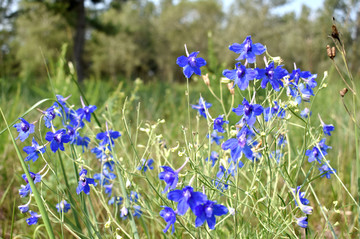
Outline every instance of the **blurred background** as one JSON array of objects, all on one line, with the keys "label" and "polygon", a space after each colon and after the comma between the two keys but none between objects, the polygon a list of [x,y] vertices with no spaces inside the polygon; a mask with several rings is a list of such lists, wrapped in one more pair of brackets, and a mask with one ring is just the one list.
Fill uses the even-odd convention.
[{"label": "blurred background", "polygon": [[[62,45],[67,44],[65,59],[73,62],[79,81],[92,78],[116,82],[123,79],[131,80],[139,77],[145,81],[157,80],[170,82],[183,80],[179,67],[175,64],[176,58],[184,53],[183,44],[187,44],[189,51],[200,51],[202,56],[209,62],[208,68],[209,72],[221,72],[224,66],[233,66],[235,55],[226,48],[234,42],[241,43],[247,35],[252,35],[254,42],[260,42],[268,47],[270,56],[282,56],[290,71],[294,61],[301,69],[313,72],[321,72],[329,66],[325,48],[329,40],[327,36],[331,31],[332,17],[335,17],[349,56],[356,60],[360,55],[359,43],[360,35],[360,6],[357,0],[317,0],[311,1],[289,0],[209,0],[205,1],[155,0],[45,0],[0,0],[0,20],[0,75],[1,79],[21,80],[25,83],[44,81],[59,57]],[[359,73],[360,69],[356,64],[351,64],[353,72]]]}]

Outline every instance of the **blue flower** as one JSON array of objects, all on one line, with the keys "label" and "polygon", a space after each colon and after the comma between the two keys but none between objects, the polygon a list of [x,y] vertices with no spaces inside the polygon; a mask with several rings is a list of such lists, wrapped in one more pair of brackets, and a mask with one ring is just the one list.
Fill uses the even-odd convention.
[{"label": "blue flower", "polygon": [[90,138],[86,137],[87,136],[81,137],[79,134],[77,137],[76,143],[78,146],[82,146],[83,154],[84,152],[84,148],[88,148],[88,145],[90,141]]},{"label": "blue flower", "polygon": [[301,192],[301,190],[300,192],[301,186],[297,186],[295,190],[295,188],[291,188],[292,191],[294,195],[293,195],[295,198],[295,205],[297,206],[299,205],[297,201],[300,200],[300,204],[304,205],[308,205],[310,203],[308,199],[305,198],[305,192]]},{"label": "blue flower", "polygon": [[312,74],[308,71],[301,71],[300,69],[296,69],[290,74],[289,79],[289,81],[294,81],[297,86],[301,77],[302,78],[306,79],[312,76]]},{"label": "blue flower", "polygon": [[260,55],[264,53],[266,49],[262,44],[258,43],[253,44],[251,38],[251,36],[247,36],[243,43],[241,44],[235,43],[230,46],[229,47],[230,50],[241,55],[235,60],[242,60],[246,59],[250,63],[254,63],[256,60],[256,55]]},{"label": "blue flower", "polygon": [[83,121],[84,115],[82,109],[77,109],[79,110],[71,110],[69,116],[70,124],[76,128],[82,128],[86,125],[85,124]]},{"label": "blue flower", "polygon": [[320,116],[321,115],[318,115],[320,120],[321,124],[322,125],[324,134],[326,134],[330,136],[331,136],[331,131],[334,131],[335,128],[334,127],[332,124],[328,125],[323,122]]},{"label": "blue flower", "polygon": [[110,197],[112,193],[113,184],[109,184],[107,185],[103,185],[104,189],[104,192],[108,195],[106,196]]},{"label": "blue flower", "polygon": [[206,65],[206,62],[202,57],[196,58],[199,53],[200,52],[193,52],[188,56],[189,57],[183,56],[178,57],[176,63],[181,67],[183,67],[183,72],[186,78],[190,78],[192,75],[194,73],[198,75],[202,75],[201,74],[200,66],[201,67]]},{"label": "blue flower", "polygon": [[318,168],[320,172],[321,175],[322,173],[321,177],[327,176],[325,177],[328,179],[332,178],[331,177],[331,174],[335,174],[333,173],[337,171],[335,169],[331,169],[328,165],[329,162],[326,163],[326,161],[322,166]]},{"label": "blue flower", "polygon": [[199,104],[197,105],[191,105],[192,108],[198,110],[199,114],[203,116],[205,118],[207,118],[205,109],[207,109],[211,107],[212,105],[211,103],[207,103],[201,96],[199,99]]},{"label": "blue flower", "polygon": [[25,185],[27,186],[21,185],[19,190],[19,194],[21,197],[25,197],[30,193],[31,189],[30,185],[29,184]]},{"label": "blue flower", "polygon": [[119,196],[115,196],[117,197],[113,197],[108,201],[108,205],[113,205],[115,202],[117,205],[121,205],[123,201],[123,198]]},{"label": "blue flower", "polygon": [[85,118],[89,123],[91,120],[91,114],[98,108],[94,105],[90,105],[88,106],[84,106],[84,107],[77,110],[77,114],[81,115],[80,116],[80,117]]},{"label": "blue flower", "polygon": [[[32,173],[34,172],[29,171],[30,176],[32,179],[34,183],[35,184],[39,182],[41,182],[41,175],[37,173]],[[24,179],[27,184],[29,184],[28,177],[27,179],[26,174],[22,174],[22,178]]]},{"label": "blue flower", "polygon": [[139,194],[137,192],[133,191],[131,191],[129,197],[130,202],[132,202],[137,203],[137,202],[139,198]]},{"label": "blue flower", "polygon": [[280,118],[284,118],[286,114],[286,112],[282,107],[281,109],[279,105],[276,100],[275,102],[274,100],[274,107],[269,107],[264,110],[264,119],[267,123],[273,116],[276,116]]},{"label": "blue flower", "polygon": [[36,212],[30,211],[31,217],[27,219],[26,220],[26,221],[28,225],[32,225],[37,224],[39,217],[41,217],[41,215],[38,215]]},{"label": "blue flower", "polygon": [[307,150],[305,153],[305,155],[309,157],[308,160],[310,163],[316,160],[321,164],[321,160],[326,154],[327,156],[327,150],[332,147],[326,145],[325,143],[326,139],[324,137],[318,144],[319,147],[315,146],[314,146],[312,150]]},{"label": "blue flower", "polygon": [[137,217],[138,218],[142,215],[141,206],[137,205],[135,205],[133,206],[134,210],[133,217]]},{"label": "blue flower", "polygon": [[143,170],[144,174],[146,172],[148,168],[151,170],[152,170],[155,168],[151,165],[155,162],[154,161],[153,159],[147,159],[149,160],[143,159],[141,159],[141,166],[139,166],[138,165],[137,170]]},{"label": "blue flower", "polygon": [[24,119],[22,118],[18,118],[22,121],[20,123],[14,124],[14,126],[19,134],[17,138],[16,139],[20,138],[21,142],[23,142],[28,138],[29,134],[35,133],[34,132],[35,126],[32,124],[31,124]]},{"label": "blue flower", "polygon": [[163,192],[161,193],[163,193],[167,192],[169,188],[171,189],[175,189],[178,181],[178,173],[177,169],[175,172],[171,167],[167,166],[162,166],[160,167],[164,169],[164,171],[159,173],[159,178],[160,180],[164,180],[166,184],[166,186]]},{"label": "blue flower", "polygon": [[64,147],[63,143],[67,143],[71,140],[69,135],[66,134],[66,130],[64,129],[60,129],[54,133],[52,132],[47,132],[45,138],[47,141],[51,142],[50,145],[51,150],[55,153],[58,149],[62,150],[63,151],[65,150]]},{"label": "blue flower", "polygon": [[22,205],[18,206],[19,209],[21,213],[25,213],[28,212],[29,208],[29,204],[24,204],[26,205]]},{"label": "blue flower", "polygon": [[302,83],[301,82],[298,86],[298,90],[299,89],[301,94],[301,98],[306,102],[309,102],[310,101],[310,97],[315,95],[314,94],[313,91],[309,85],[305,85]]},{"label": "blue flower", "polygon": [[[215,163],[219,158],[219,154],[215,151],[212,151],[210,155],[210,159],[212,162],[212,167],[214,167]],[[208,158],[206,158],[205,161],[208,161]]]},{"label": "blue flower", "polygon": [[91,150],[92,153],[96,154],[96,158],[101,160],[103,161],[113,157],[111,153],[111,149],[110,145],[99,145],[99,146],[92,149]]},{"label": "blue flower", "polygon": [[94,179],[99,181],[100,184],[104,186],[105,184],[109,183],[109,180],[112,180],[116,178],[116,175],[113,173],[110,172],[114,171],[114,163],[113,161],[109,161],[109,162],[104,163],[102,173],[98,174],[94,174]]},{"label": "blue flower", "polygon": [[32,142],[32,146],[25,146],[23,149],[23,151],[27,153],[29,155],[23,160],[26,161],[32,160],[34,163],[38,158],[40,153],[44,154],[45,152],[46,147],[44,146],[38,146],[40,145],[36,142],[34,137],[33,136]]},{"label": "blue flower", "polygon": [[216,175],[216,178],[213,182],[217,189],[223,191],[228,189],[228,180],[230,173],[226,170],[224,166],[220,165],[219,168],[219,170]]},{"label": "blue flower", "polygon": [[68,204],[66,200],[62,200],[60,203],[56,204],[56,207],[58,212],[62,212],[66,213],[69,212],[67,211],[71,209],[71,205],[69,203]]},{"label": "blue flower", "polygon": [[79,133],[76,130],[76,129],[68,125],[66,128],[67,128],[67,132],[66,130],[67,135],[69,135],[70,139],[69,143],[72,144],[77,141],[76,140],[76,139]]},{"label": "blue flower", "polygon": [[308,217],[305,216],[305,217],[296,218],[296,221],[299,226],[303,228],[307,228],[308,226]]},{"label": "blue flower", "polygon": [[54,111],[55,110],[55,106],[52,106],[45,111],[43,111],[45,123],[45,126],[48,128],[50,128],[52,124],[53,119],[57,116],[56,115]]},{"label": "blue flower", "polygon": [[230,122],[228,121],[224,121],[224,116],[220,115],[218,117],[214,119],[214,124],[213,129],[219,132],[219,133],[223,133],[226,131],[223,129],[223,125],[224,123],[227,124]]},{"label": "blue flower", "polygon": [[280,134],[278,138],[278,145],[281,147],[286,146],[284,145],[288,143],[287,142],[285,138],[285,134]]},{"label": "blue flower", "polygon": [[209,228],[213,230],[215,228],[216,220],[215,216],[220,216],[224,215],[228,213],[228,209],[225,206],[218,204],[214,201],[207,200],[203,205],[200,205],[195,208],[194,214],[196,215],[195,226],[196,227],[203,225],[203,224],[206,220],[209,227]]},{"label": "blue flower", "polygon": [[86,177],[87,173],[87,171],[86,169],[82,169],[79,174],[79,181],[78,186],[76,190],[76,193],[79,194],[83,191],[85,194],[89,195],[90,190],[90,186],[89,185],[91,184],[95,186],[97,185],[93,178],[88,178]]},{"label": "blue flower", "polygon": [[[217,145],[220,145],[220,140],[224,138],[224,136],[219,136],[217,135],[217,131],[214,130],[211,134],[210,136],[211,138],[211,143],[215,142]],[[209,134],[207,134],[207,138],[209,138]]]},{"label": "blue flower", "polygon": [[250,104],[244,97],[244,99],[241,106],[240,104],[237,108],[233,108],[233,110],[231,110],[239,116],[243,116],[243,118],[249,126],[253,126],[256,121],[256,116],[258,116],[262,114],[263,112],[263,108],[261,105],[257,104]]},{"label": "blue flower", "polygon": [[180,215],[184,215],[190,207],[193,212],[194,212],[196,206],[197,206],[206,202],[207,198],[208,197],[204,194],[200,192],[194,192],[193,188],[190,186],[186,186],[181,190],[174,190],[168,193],[167,198],[172,201],[178,202],[178,204],[177,213]]},{"label": "blue flower", "polygon": [[234,86],[237,85],[241,90],[245,90],[248,86],[249,85],[249,81],[254,80],[256,77],[257,73],[256,71],[252,69],[248,69],[243,65],[239,62],[237,64],[236,62],[235,69],[233,70],[224,70],[223,73],[224,76],[231,80],[234,80]]},{"label": "blue flower", "polygon": [[106,145],[111,143],[112,148],[114,145],[114,139],[116,139],[121,136],[121,133],[117,131],[109,130],[108,131],[99,133],[96,136],[97,139],[103,141],[99,144],[102,145]]},{"label": "blue flower", "polygon": [[221,147],[222,147],[223,150],[227,150],[230,149],[231,151],[231,156],[232,160],[233,160],[235,164],[242,155],[243,152],[247,158],[251,160],[253,159],[253,154],[250,143],[254,134],[250,129],[245,126],[239,131],[238,135],[237,133],[237,138],[233,138],[229,139],[223,143]]},{"label": "blue flower", "polygon": [[309,118],[307,117],[312,115],[312,113],[308,108],[304,108],[304,109],[300,114],[300,116],[304,118]]},{"label": "blue flower", "polygon": [[159,212],[160,216],[164,219],[167,224],[163,232],[166,233],[170,227],[171,225],[172,227],[172,234],[174,233],[175,229],[174,225],[176,221],[176,214],[172,208],[165,206],[163,206],[164,209]]},{"label": "blue flower", "polygon": [[261,86],[262,88],[266,88],[267,84],[270,82],[271,85],[275,91],[279,91],[281,85],[283,88],[283,84],[281,80],[281,79],[289,73],[287,72],[285,68],[284,70],[281,65],[276,67],[275,69],[274,64],[274,62],[271,62],[265,69],[261,69],[257,68],[258,74],[256,78],[258,79],[262,79]]}]

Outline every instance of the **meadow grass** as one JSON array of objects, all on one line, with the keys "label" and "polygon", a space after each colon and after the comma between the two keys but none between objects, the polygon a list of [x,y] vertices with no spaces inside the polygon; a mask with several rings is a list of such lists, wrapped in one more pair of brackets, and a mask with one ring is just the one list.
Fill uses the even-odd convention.
[{"label": "meadow grass", "polygon": [[[305,232],[294,223],[292,213],[296,210],[286,181],[294,180],[294,185],[301,185],[304,181],[308,187],[306,196],[314,208],[313,214],[309,216],[309,228],[306,232],[307,237],[330,237],[335,234],[340,238],[358,238],[358,208],[351,198],[350,194],[357,198],[356,167],[353,123],[343,105],[339,92],[344,86],[333,68],[329,66],[329,76],[322,86],[326,86],[317,93],[311,106],[312,114],[308,132],[297,126],[303,121],[294,119],[287,126],[289,145],[287,158],[300,160],[304,141],[316,142],[311,133],[319,128],[318,112],[326,123],[335,125],[335,131],[325,142],[332,147],[326,158],[336,170],[340,180],[320,178],[312,170],[312,165],[304,164],[303,171],[298,171],[299,177],[295,178],[293,168],[300,168],[297,161],[289,162],[283,166],[289,169],[290,175],[282,175],[282,171],[273,163],[273,173],[266,164],[252,164],[243,159],[245,166],[230,186],[231,190],[223,194],[211,182],[218,171],[203,160],[210,154],[210,147],[220,151],[220,146],[212,146],[206,138],[211,125],[198,115],[196,111],[188,108],[188,103],[197,104],[200,95],[209,102],[214,102],[211,111],[221,113],[223,109],[200,77],[193,77],[188,91],[186,82],[167,83],[158,81],[144,83],[140,80],[130,81],[119,81],[119,85],[94,79],[87,80],[81,87],[89,104],[99,106],[96,113],[103,129],[106,121],[112,129],[118,130],[123,134],[115,146],[117,150],[114,158],[119,164],[119,180],[116,184],[120,193],[123,189],[125,183],[128,179],[132,183],[126,190],[140,192],[143,215],[136,220],[137,230],[141,238],[170,237],[170,233],[162,234],[165,223],[159,215],[162,205],[176,207],[175,203],[169,202],[161,192],[164,186],[158,177],[162,165],[170,165],[175,169],[179,168],[184,162],[185,155],[190,158],[189,164],[181,174],[180,185],[186,185],[190,181],[194,181],[193,186],[200,191],[205,186],[212,197],[217,198],[219,202],[241,210],[237,212],[236,217],[229,214],[217,219],[218,224],[215,232],[205,228],[201,229],[193,227],[194,215],[188,215],[178,221],[174,235],[176,238],[263,237],[289,237],[293,238],[305,236]],[[50,209],[66,195],[73,197],[73,216],[61,214],[49,215],[55,236],[66,238],[76,235],[81,238],[94,237],[113,238],[116,234],[125,237],[133,237],[129,222],[119,219],[120,206],[110,210],[101,189],[91,191],[90,197],[80,194],[79,198],[74,192],[78,181],[76,173],[77,166],[86,164],[90,172],[99,170],[98,162],[89,151],[82,155],[78,148],[73,147],[64,155],[46,153],[51,170],[55,176],[47,177],[38,188]],[[35,238],[48,238],[43,221],[35,226],[28,226],[23,216],[16,207],[25,201],[19,198],[18,189],[23,182],[22,176],[23,172],[8,132],[0,134],[1,163],[0,168],[0,202],[1,236],[7,238],[11,236]],[[38,84],[26,85],[14,82],[8,83],[3,78],[0,82],[1,96],[0,104],[8,123],[12,123],[33,105],[45,98],[54,98],[55,93],[65,96],[71,95],[70,104],[79,104],[80,93],[73,81],[71,69],[65,72],[66,64],[60,60],[56,69],[51,78],[51,84],[43,81]],[[220,77],[210,76],[211,88],[218,97],[222,91],[224,108],[230,110],[232,99],[225,84],[220,84]],[[142,158],[155,160],[155,169],[144,174],[136,170]],[[93,125],[85,126],[86,133],[93,138],[100,129],[92,120]],[[236,91],[233,108],[241,103],[244,95],[248,98],[249,92]],[[25,116],[29,122],[37,120],[38,113],[35,109]],[[38,164],[31,167],[32,172],[38,172],[44,166]],[[257,97],[258,102],[266,101],[266,95],[259,93]],[[49,101],[36,108],[45,109],[53,103]],[[229,114],[229,120],[235,122],[240,118]],[[345,96],[344,102],[351,105],[351,99]],[[5,123],[0,121],[0,129],[6,129]],[[323,77],[323,73],[318,73],[318,84]],[[18,142],[20,149],[27,144]],[[230,136],[229,129],[226,136]]]}]

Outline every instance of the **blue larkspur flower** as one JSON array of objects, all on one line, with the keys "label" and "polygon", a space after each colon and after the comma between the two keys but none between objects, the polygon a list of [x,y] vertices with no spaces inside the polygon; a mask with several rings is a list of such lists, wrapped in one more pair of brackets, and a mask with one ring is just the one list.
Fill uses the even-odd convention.
[{"label": "blue larkspur flower", "polygon": [[249,63],[254,63],[256,60],[256,55],[260,55],[264,53],[266,49],[262,44],[258,43],[253,44],[252,41],[251,36],[247,36],[245,40],[244,40],[242,44],[236,43],[233,44],[228,48],[232,51],[241,55],[235,60],[242,60],[246,59]]},{"label": "blue larkspur flower", "polygon": [[274,101],[274,107],[269,107],[265,109],[264,110],[264,119],[267,123],[273,116],[276,116],[280,118],[284,118],[286,114],[286,112],[282,107],[281,109],[277,101]]},{"label": "blue larkspur flower", "polygon": [[82,137],[79,135],[77,136],[76,145],[81,146],[82,146],[82,148],[83,154],[85,150],[83,149],[88,148],[89,142],[90,142],[90,138],[85,136],[83,137]]},{"label": "blue larkspur flower", "polygon": [[171,167],[167,166],[161,166],[161,169],[162,167],[164,171],[159,173],[159,178],[160,180],[164,180],[166,184],[166,186],[163,192],[161,193],[164,193],[168,191],[168,189],[175,189],[178,181],[178,173],[180,173],[176,170],[175,172]]},{"label": "blue larkspur flower", "polygon": [[325,144],[326,139],[324,137],[318,144],[318,146],[314,146],[311,150],[307,150],[305,153],[305,155],[309,157],[308,160],[309,163],[314,162],[312,161],[317,160],[321,165],[321,159],[325,156],[327,155],[327,150],[332,148],[331,147]]},{"label": "blue larkspur flower", "polygon": [[224,166],[220,165],[219,168],[219,170],[216,175],[216,178],[213,182],[217,189],[223,191],[228,189],[228,179],[230,174],[228,172],[225,168]]},{"label": "blue larkspur flower", "polygon": [[31,214],[30,218],[27,218],[26,221],[28,225],[32,225],[37,224],[38,221],[41,216],[42,215],[38,215],[36,212],[30,211],[30,216]]},{"label": "blue larkspur flower", "polygon": [[209,137],[209,134],[207,134],[207,138],[211,137],[209,138],[211,139],[211,143],[215,142],[217,145],[220,145],[220,140],[224,138],[224,136],[219,136],[217,135],[217,131],[214,130],[210,135]]},{"label": "blue larkspur flower", "polygon": [[145,173],[149,167],[150,170],[152,170],[155,168],[151,165],[153,165],[154,161],[153,159],[147,159],[149,160],[143,159],[141,159],[141,165],[137,167],[137,170],[141,170]]},{"label": "blue larkspur flower", "polygon": [[170,191],[167,196],[168,199],[172,201],[178,202],[178,204],[177,213],[180,215],[184,215],[190,207],[193,212],[194,212],[195,207],[206,202],[207,198],[208,197],[204,194],[200,192],[194,192],[194,189],[190,186],[185,186],[183,189]]},{"label": "blue larkspur flower", "polygon": [[131,191],[129,197],[130,202],[132,202],[137,203],[137,202],[139,199],[140,194],[139,194],[136,192],[135,191]]},{"label": "blue larkspur flower", "polygon": [[62,212],[66,213],[69,212],[67,211],[71,209],[71,205],[69,203],[68,204],[66,200],[62,200],[60,203],[56,204],[56,207],[58,212]]},{"label": "blue larkspur flower", "polygon": [[212,201],[208,200],[204,203],[205,204],[199,205],[195,208],[194,213],[196,215],[195,226],[196,227],[203,225],[205,221],[206,221],[209,227],[209,228],[213,230],[215,228],[216,220],[215,216],[220,216],[224,215],[228,213],[228,209],[224,206],[216,203],[216,201]]},{"label": "blue larkspur flower", "polygon": [[[216,162],[219,158],[219,154],[215,151],[212,151],[210,155],[210,159],[212,162],[212,166],[213,168]],[[208,157],[204,160],[207,161],[208,161]]]},{"label": "blue larkspur flower", "polygon": [[282,83],[281,79],[288,74],[287,70],[282,68],[282,65],[278,66],[275,69],[274,62],[272,62],[264,69],[257,68],[258,73],[256,78],[258,79],[262,79],[261,86],[262,88],[266,88],[267,85],[270,81],[270,83],[272,87],[275,91],[279,91],[280,90],[280,86],[283,87],[283,83]]},{"label": "blue larkspur flower", "polygon": [[313,76],[309,71],[301,71],[299,68],[294,70],[293,71],[290,75],[289,77],[289,81],[294,81],[297,86],[299,82],[299,81],[301,78],[306,79]]},{"label": "blue larkspur flower", "polygon": [[310,203],[308,199],[305,198],[305,192],[300,192],[301,186],[297,186],[296,189],[294,188],[291,189],[293,194],[293,196],[295,200],[295,205],[301,209],[305,214],[311,214],[313,208],[310,206],[306,206]]},{"label": "blue larkspur flower", "polygon": [[245,90],[248,86],[249,85],[249,81],[253,80],[256,78],[257,72],[256,70],[246,68],[246,67],[239,62],[237,64],[236,62],[235,69],[233,70],[225,70],[223,71],[223,75],[227,78],[234,81],[234,86],[237,85],[241,90]]},{"label": "blue larkspur flower", "polygon": [[318,168],[320,172],[321,176],[322,177],[326,176],[327,179],[330,179],[331,178],[331,174],[337,173],[335,169],[331,169],[328,165],[329,163],[327,160],[327,163],[325,162]]},{"label": "blue larkspur flower", "polygon": [[84,106],[84,107],[77,110],[77,114],[78,114],[83,118],[84,118],[89,122],[91,122],[91,114],[98,108],[94,105],[90,105],[88,106]]},{"label": "blue larkspur flower", "polygon": [[307,118],[312,115],[312,113],[308,108],[304,108],[304,109],[305,110],[301,111],[300,116],[304,118]]},{"label": "blue larkspur flower", "polygon": [[334,131],[335,127],[331,124],[328,125],[324,123],[320,116],[321,115],[318,115],[320,120],[321,124],[322,125],[324,134],[331,136],[331,131]]},{"label": "blue larkspur flower", "polygon": [[212,104],[207,102],[201,97],[199,99],[199,104],[197,105],[191,105],[192,108],[198,110],[199,114],[203,116],[205,118],[207,118],[205,109],[211,108]]},{"label": "blue larkspur flower", "polygon": [[96,136],[96,139],[101,140],[103,141],[99,144],[102,145],[106,145],[111,143],[112,148],[114,145],[114,139],[116,139],[121,136],[121,133],[117,131],[109,130],[107,131],[98,133]]},{"label": "blue larkspur flower", "polygon": [[264,109],[263,108],[261,105],[257,104],[251,104],[244,98],[242,105],[238,105],[238,107],[233,109],[232,111],[239,116],[243,116],[243,118],[249,126],[253,126],[256,121],[256,117],[262,114]]},{"label": "blue larkspur flower", "polygon": [[108,201],[108,205],[113,205],[115,202],[117,205],[121,205],[123,201],[123,198],[119,196],[113,196],[115,197],[110,197],[112,198]]},{"label": "blue larkspur flower", "polygon": [[223,115],[219,115],[218,117],[214,119],[213,128],[215,130],[220,133],[224,133],[226,131],[223,128],[223,124],[227,124],[230,122],[224,120],[224,116]]},{"label": "blue larkspur flower", "polygon": [[86,169],[82,169],[79,174],[79,181],[78,186],[76,190],[76,193],[79,194],[83,191],[85,194],[89,195],[90,191],[90,187],[89,185],[91,184],[95,186],[97,185],[93,178],[90,178],[86,177],[87,173],[87,171]]},{"label": "blue larkspur flower", "polygon": [[300,91],[301,95],[301,99],[305,101],[305,102],[309,102],[310,101],[310,97],[315,95],[314,94],[313,91],[309,85],[305,85],[302,83],[301,82],[298,86],[298,88]]},{"label": "blue larkspur flower", "polygon": [[137,217],[138,218],[142,215],[141,206],[137,205],[133,205],[134,212],[133,213],[133,217]]},{"label": "blue larkspur flower", "polygon": [[31,189],[30,185],[28,184],[26,185],[22,185],[20,186],[19,193],[20,197],[25,197],[30,193]]},{"label": "blue larkspur flower", "polygon": [[109,183],[109,180],[112,180],[116,178],[116,175],[113,173],[112,173],[114,170],[114,162],[112,161],[107,161],[109,162],[105,162],[103,165],[102,173],[100,173],[94,174],[94,179],[99,181],[100,184],[104,186],[105,184]]},{"label": "blue larkspur flower", "polygon": [[31,124],[24,119],[22,118],[18,118],[22,121],[20,123],[14,124],[14,126],[19,134],[17,138],[16,139],[20,138],[21,142],[24,142],[29,136],[31,134],[35,132],[35,126],[32,124]]},{"label": "blue larkspur flower", "polygon": [[104,161],[110,158],[114,158],[113,157],[111,153],[111,149],[110,145],[99,145],[99,146],[92,149],[91,148],[91,152],[95,154],[97,159],[101,159],[99,160]]},{"label": "blue larkspur flower", "polygon": [[71,141],[69,134],[68,136],[65,129],[60,129],[54,133],[52,132],[47,132],[45,138],[46,140],[50,142],[50,147],[51,149],[54,153],[59,149],[63,151],[65,150],[63,144]]},{"label": "blue larkspur flower", "polygon": [[29,208],[29,204],[24,204],[26,205],[22,205],[18,206],[19,209],[21,213],[25,213],[28,212]]},{"label": "blue larkspur flower", "polygon": [[223,150],[227,150],[230,149],[231,151],[230,155],[235,164],[239,158],[241,158],[243,152],[245,155],[245,157],[251,160],[253,159],[253,153],[251,148],[252,148],[250,143],[254,134],[250,129],[245,126],[237,133],[237,138],[233,138],[229,139],[223,143],[221,147],[222,147]]},{"label": "blue larkspur flower", "polygon": [[296,218],[296,221],[297,225],[298,225],[303,228],[307,228],[308,226],[308,217],[305,216],[305,217]]},{"label": "blue larkspur flower", "polygon": [[200,67],[204,66],[206,65],[206,61],[202,58],[201,57],[197,58],[197,54],[198,56],[199,52],[192,52],[188,57],[184,56],[182,56],[178,57],[176,62],[179,66],[183,68],[183,72],[186,78],[190,78],[192,75],[194,73],[198,75],[201,75],[201,71]]},{"label": "blue larkspur flower", "polygon": [[166,233],[170,227],[171,226],[172,226],[172,230],[171,234],[173,234],[175,230],[174,223],[175,225],[176,219],[176,214],[172,208],[165,206],[163,206],[164,209],[159,212],[160,216],[164,219],[167,224],[165,228],[163,230],[164,233]]},{"label": "blue larkspur flower", "polygon": [[45,125],[48,129],[49,128],[51,127],[53,119],[56,117],[55,110],[55,106],[51,106],[51,107],[44,111],[43,111],[45,123]]},{"label": "blue larkspur flower", "polygon": [[24,160],[24,161],[28,161],[32,160],[34,163],[38,158],[40,153],[44,154],[46,149],[46,147],[44,146],[39,146],[39,145],[36,141],[34,137],[33,136],[32,142],[32,146],[25,146],[23,149],[23,151],[27,153],[28,155]]}]

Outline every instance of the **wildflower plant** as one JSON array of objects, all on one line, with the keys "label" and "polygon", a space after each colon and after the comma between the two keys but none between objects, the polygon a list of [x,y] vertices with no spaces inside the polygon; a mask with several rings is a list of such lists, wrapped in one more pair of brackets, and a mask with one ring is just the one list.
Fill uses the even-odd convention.
[{"label": "wildflower plant", "polygon": [[[337,172],[328,156],[333,153],[327,140],[336,129],[329,119],[321,120],[317,126],[311,112],[317,93],[325,88],[326,72],[323,77],[295,68],[291,69],[282,64],[280,58],[270,56],[265,46],[253,42],[250,35],[241,44],[235,43],[228,48],[233,52],[235,69],[224,69],[221,79],[207,74],[205,84],[210,93],[207,97],[201,96],[191,97],[189,78],[206,72],[206,60],[202,58],[200,52],[193,52],[180,57],[175,61],[182,69],[187,82],[188,120],[181,126],[183,138],[175,145],[167,144],[167,138],[158,130],[165,120],[128,122],[127,118],[131,112],[127,110],[131,102],[124,100],[121,113],[115,118],[110,107],[102,107],[89,104],[83,95],[79,100],[58,95],[52,99],[53,103],[44,107],[50,100],[42,101],[32,108],[43,107],[34,124],[28,123],[23,115],[14,125],[18,134],[16,140],[8,126],[24,172],[24,185],[18,185],[21,203],[18,207],[29,225],[44,224],[49,238],[54,238],[54,228],[61,227],[63,233],[79,238],[94,237],[155,238],[162,234],[178,238],[229,237],[246,238],[252,236],[298,238],[304,228],[307,233],[316,229],[313,225],[311,214],[322,215],[329,230],[336,237],[333,222],[329,219],[321,202],[321,192],[315,191],[314,184],[332,183],[337,178]],[[294,130],[303,130],[304,139],[294,145]],[[57,185],[53,188],[48,187],[48,181]],[[69,101],[80,102],[79,107]],[[261,58],[264,62],[264,67],[260,67]],[[228,91],[224,84],[231,84]],[[19,147],[26,153],[25,159]],[[215,94],[214,85],[219,92]]]}]

